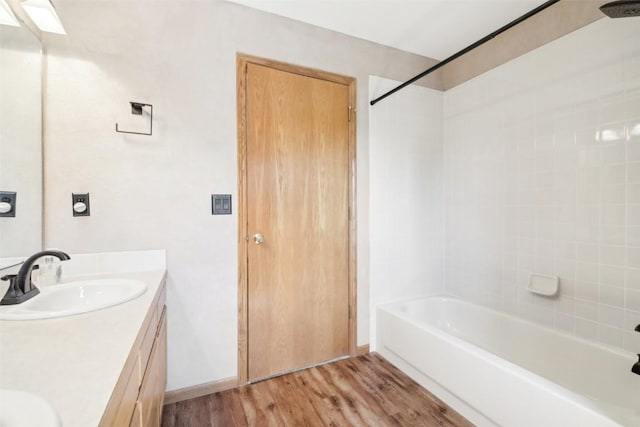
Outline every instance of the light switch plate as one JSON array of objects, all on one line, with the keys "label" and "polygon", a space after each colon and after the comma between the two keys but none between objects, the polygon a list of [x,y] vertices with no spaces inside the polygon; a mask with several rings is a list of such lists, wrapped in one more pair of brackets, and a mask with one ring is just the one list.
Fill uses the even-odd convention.
[{"label": "light switch plate", "polygon": [[230,194],[212,194],[212,215],[230,215],[232,212],[232,202]]}]

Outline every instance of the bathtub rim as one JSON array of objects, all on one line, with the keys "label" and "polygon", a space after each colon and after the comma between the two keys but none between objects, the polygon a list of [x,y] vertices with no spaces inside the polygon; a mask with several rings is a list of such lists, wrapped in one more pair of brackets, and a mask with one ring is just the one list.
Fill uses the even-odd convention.
[{"label": "bathtub rim", "polygon": [[[440,293],[431,295],[413,298],[405,298],[389,302],[378,304],[376,308],[383,309],[413,321],[410,317],[399,311],[391,308],[395,305],[404,304],[414,302],[416,303],[425,300],[439,299],[474,306],[486,312],[487,311],[497,314],[527,325],[538,327],[557,335],[581,342],[581,343],[598,347],[603,350],[615,353],[619,356],[626,357],[631,357],[634,361],[637,357],[636,353],[610,344],[592,340],[571,334],[561,329],[559,329],[521,317],[516,316],[508,312],[481,304],[476,302],[466,300],[451,294],[444,294]],[[466,341],[446,332],[434,326],[435,330],[440,331],[445,334],[459,339],[464,342]],[[470,343],[468,343],[480,349],[483,348]],[[422,325],[419,321],[414,323]]]}]

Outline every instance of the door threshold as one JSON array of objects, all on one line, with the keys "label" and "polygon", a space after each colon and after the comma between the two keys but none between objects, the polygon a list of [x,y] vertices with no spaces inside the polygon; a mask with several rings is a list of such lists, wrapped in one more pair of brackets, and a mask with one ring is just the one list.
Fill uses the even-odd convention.
[{"label": "door threshold", "polygon": [[331,363],[347,359],[351,356],[349,355],[345,355],[336,358],[312,364],[286,371],[281,372],[270,376],[264,377],[249,381],[248,384],[254,384],[271,379],[286,375],[297,372]]}]

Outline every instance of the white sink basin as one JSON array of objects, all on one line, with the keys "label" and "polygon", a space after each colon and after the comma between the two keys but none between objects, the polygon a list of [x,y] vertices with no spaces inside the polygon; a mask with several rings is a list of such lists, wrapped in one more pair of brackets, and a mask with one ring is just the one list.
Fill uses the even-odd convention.
[{"label": "white sink basin", "polygon": [[0,389],[0,426],[5,427],[20,427],[27,426],[50,427],[61,427],[62,425],[58,416],[52,406],[42,398],[31,393],[15,390]]},{"label": "white sink basin", "polygon": [[77,281],[40,288],[40,294],[25,302],[17,305],[0,306],[0,320],[22,320],[41,319],[67,316],[94,311],[120,304],[138,297],[148,290],[146,285],[143,281],[123,279],[98,279],[92,280]]}]

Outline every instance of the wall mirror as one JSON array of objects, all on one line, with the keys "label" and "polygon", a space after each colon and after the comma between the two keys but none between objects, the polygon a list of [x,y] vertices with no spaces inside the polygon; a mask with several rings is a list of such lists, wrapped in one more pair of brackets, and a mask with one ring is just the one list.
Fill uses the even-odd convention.
[{"label": "wall mirror", "polygon": [[0,216],[0,258],[17,257],[24,257],[42,249],[42,217],[43,195],[42,162],[42,55],[41,44],[37,37],[24,24],[19,27],[0,25],[0,192],[16,192],[15,216]]}]

